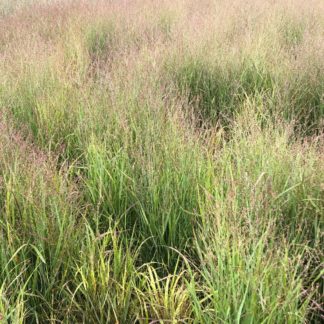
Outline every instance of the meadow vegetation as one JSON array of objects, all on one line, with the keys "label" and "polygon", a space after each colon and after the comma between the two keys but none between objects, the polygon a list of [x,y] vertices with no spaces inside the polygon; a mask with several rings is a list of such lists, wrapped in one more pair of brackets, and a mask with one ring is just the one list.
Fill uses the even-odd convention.
[{"label": "meadow vegetation", "polygon": [[218,0],[120,0],[34,0],[0,0],[0,322],[7,323],[309,323],[320,323],[324,317],[323,295],[324,149],[324,6],[321,0],[232,1]]}]

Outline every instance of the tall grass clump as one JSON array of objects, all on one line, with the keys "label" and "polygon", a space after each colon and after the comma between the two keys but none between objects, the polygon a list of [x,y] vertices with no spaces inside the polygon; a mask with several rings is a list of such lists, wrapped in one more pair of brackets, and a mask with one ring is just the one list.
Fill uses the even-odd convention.
[{"label": "tall grass clump", "polygon": [[320,69],[312,71],[312,75],[305,76],[305,72],[294,73],[289,77],[271,69],[261,60],[257,58],[247,58],[237,63],[214,63],[206,63],[203,58],[190,58],[185,62],[169,64],[167,70],[170,70],[176,86],[182,95],[186,96],[188,102],[193,108],[198,118],[213,124],[220,122],[224,127],[228,127],[228,122],[240,108],[246,98],[257,98],[261,96],[269,103],[269,116],[282,115],[288,122],[295,121],[297,130],[305,134],[309,134],[321,132],[323,117],[323,77]]},{"label": "tall grass clump", "polygon": [[[168,251],[167,256],[171,251],[167,247],[179,248],[184,249],[191,240],[195,223],[200,221],[199,211],[200,195],[202,188],[208,186],[208,177],[211,170],[208,165],[208,160],[203,156],[199,156],[197,144],[193,142],[183,143],[184,139],[182,134],[172,125],[161,124],[160,129],[168,130],[166,133],[159,131],[154,134],[150,124],[157,121],[146,119],[146,125],[137,124],[137,121],[131,122],[130,129],[126,131],[123,144],[114,140],[101,143],[94,139],[88,148],[85,157],[87,167],[85,184],[87,191],[87,196],[101,216],[103,227],[110,218],[121,222],[129,232],[135,226],[136,230],[134,234],[140,241],[149,239],[146,245],[148,255],[156,255],[159,260],[158,250]],[[136,106],[137,113],[141,108]],[[141,134],[141,138],[137,138],[137,134]]]},{"label": "tall grass clump", "polygon": [[[74,203],[76,197],[73,189],[68,186],[64,174],[53,169],[52,163],[47,157],[45,153],[41,152],[19,134],[1,123],[1,196],[0,205],[2,217],[1,224],[1,232],[2,240],[5,244],[1,250],[1,277],[4,302],[8,297],[8,309],[12,308],[17,303],[17,309],[11,313],[7,310],[5,312],[7,321],[14,321],[14,317],[24,316],[26,319],[34,317],[42,317],[42,312],[46,311],[50,317],[51,309],[60,303],[61,285],[66,279],[67,273],[64,267],[68,265],[74,252],[75,234],[78,230],[78,223],[75,217],[77,208]],[[69,236],[69,241],[65,240],[65,236]]]},{"label": "tall grass clump", "polygon": [[198,58],[190,58],[188,61],[180,64],[179,68],[172,65],[171,70],[176,71],[174,76],[176,85],[184,95],[188,95],[188,103],[196,106],[196,111],[199,118],[206,119],[210,121],[221,121],[224,125],[228,125],[228,120],[233,117],[242,102],[247,97],[257,96],[261,94],[271,98],[276,87],[276,83],[275,78],[263,63],[257,60],[246,59],[237,64],[223,66],[223,62],[219,63],[206,62],[202,59]]}]

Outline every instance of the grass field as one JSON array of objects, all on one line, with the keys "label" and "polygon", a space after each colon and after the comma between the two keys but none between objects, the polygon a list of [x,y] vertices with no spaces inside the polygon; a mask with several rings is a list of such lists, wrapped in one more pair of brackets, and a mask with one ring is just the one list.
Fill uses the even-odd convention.
[{"label": "grass field", "polygon": [[324,318],[324,253],[324,2],[320,0],[232,0],[114,0],[108,1],[0,0],[0,323],[320,323]]}]

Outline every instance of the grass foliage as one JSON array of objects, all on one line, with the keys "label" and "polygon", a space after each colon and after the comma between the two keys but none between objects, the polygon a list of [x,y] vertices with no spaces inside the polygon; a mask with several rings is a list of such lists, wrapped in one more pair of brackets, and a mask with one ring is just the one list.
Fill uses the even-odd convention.
[{"label": "grass foliage", "polygon": [[323,274],[324,158],[323,143],[324,115],[323,94],[324,80],[322,55],[323,11],[320,1],[278,1],[274,3],[236,0],[229,4],[225,1],[65,1],[0,2],[0,322],[13,323],[318,323],[323,320]]}]

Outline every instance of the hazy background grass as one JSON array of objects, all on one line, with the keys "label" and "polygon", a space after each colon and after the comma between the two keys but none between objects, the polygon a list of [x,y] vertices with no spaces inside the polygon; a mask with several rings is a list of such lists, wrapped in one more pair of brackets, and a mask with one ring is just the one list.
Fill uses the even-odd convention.
[{"label": "hazy background grass", "polygon": [[323,88],[323,5],[321,1],[215,1],[34,1],[0,1],[0,321],[15,323],[279,323],[321,322],[323,318],[323,217],[324,213]]}]

